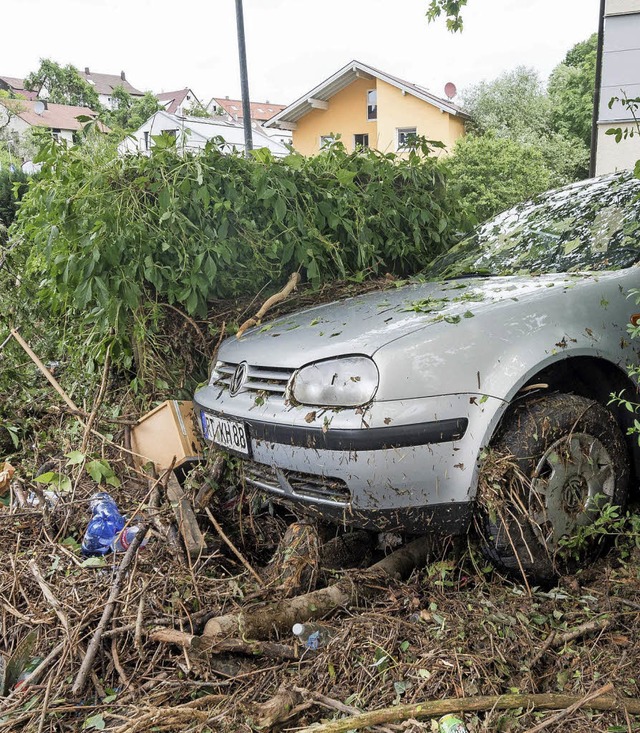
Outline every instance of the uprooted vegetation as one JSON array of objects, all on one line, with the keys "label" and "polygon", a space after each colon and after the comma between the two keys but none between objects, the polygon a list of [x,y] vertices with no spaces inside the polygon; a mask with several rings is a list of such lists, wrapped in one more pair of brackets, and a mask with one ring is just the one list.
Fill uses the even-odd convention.
[{"label": "uprooted vegetation", "polygon": [[[0,452],[16,466],[8,507],[0,507],[3,532],[0,595],[3,655],[24,651],[24,662],[37,663],[35,675],[0,699],[0,731],[242,731],[302,727],[334,718],[342,730],[374,725],[385,731],[432,730],[431,721],[448,710],[424,704],[435,702],[463,710],[469,731],[527,731],[543,719],[579,732],[631,730],[637,709],[638,609],[637,526],[617,523],[620,545],[612,554],[550,589],[531,588],[504,578],[483,562],[472,537],[424,546],[421,565],[401,579],[378,565],[390,548],[325,528],[303,548],[301,573],[279,572],[291,557],[290,518],[246,488],[233,460],[223,470],[215,455],[188,475],[184,487],[207,543],[201,554],[190,557],[175,529],[176,517],[167,496],[167,474],[154,478],[130,466],[125,446],[127,430],[149,403],[169,397],[190,397],[193,382],[204,377],[221,338],[257,312],[266,295],[298,270],[317,284],[338,274],[352,280],[312,289],[308,282],[278,308],[278,313],[372,288],[395,287],[394,277],[417,269],[450,240],[459,222],[436,164],[344,155],[337,149],[313,162],[227,159],[212,150],[204,163],[159,146],[155,159],[97,160],[92,179],[78,151],[50,151],[49,170],[26,198],[5,273],[3,326],[16,325],[76,402],[80,412],[71,414],[14,340],[3,344]],[[122,553],[86,562],[79,552],[91,494],[107,487],[126,515],[148,525],[148,544],[124,561]],[[264,623],[249,636],[242,620],[296,606],[292,596],[334,589],[320,620],[333,634],[318,651],[303,649],[285,623]],[[375,721],[352,720],[359,712],[389,709]],[[602,700],[584,700],[606,682],[613,685]],[[237,621],[234,633],[217,633],[222,618]],[[320,616],[315,595],[306,604],[307,619]],[[369,273],[387,274],[391,277],[360,283]]]},{"label": "uprooted vegetation", "polygon": [[[134,557],[80,695],[72,691],[103,612],[123,555],[107,555],[104,563],[85,563],[76,550],[87,520],[87,499],[98,487],[75,455],[60,462],[73,487],[52,510],[16,503],[3,511],[3,561],[0,571],[1,618],[5,653],[35,631],[34,655],[43,660],[36,677],[14,690],[0,704],[0,731],[106,729],[122,733],[147,730],[186,731],[246,731],[285,724],[289,728],[386,708],[386,730],[431,730],[430,718],[416,706],[431,700],[465,708],[469,731],[524,731],[534,727],[548,707],[564,708],[607,683],[613,684],[615,711],[596,710],[587,702],[561,721],[576,731],[611,731],[632,729],[623,705],[637,713],[637,667],[638,609],[637,550],[627,544],[617,553],[548,589],[526,589],[485,566],[472,542],[438,543],[427,552],[427,564],[402,581],[357,569],[320,571],[319,586],[331,586],[339,578],[354,590],[349,604],[326,615],[323,622],[333,635],[318,651],[302,649],[289,630],[272,631],[263,641],[240,633],[200,646],[157,642],[158,628],[200,636],[211,617],[268,609],[287,595],[272,564],[287,523],[246,490],[235,472],[221,479],[210,510],[219,525],[216,530],[205,513],[199,517],[207,535],[207,549],[199,559],[189,559],[161,530],[174,518],[168,505],[149,510],[149,482],[121,461],[115,449],[106,455],[124,482],[110,490],[128,516],[153,517],[150,541]],[[205,466],[194,469],[186,485],[192,499],[208,478]],[[21,476],[16,487],[27,495],[34,485]],[[506,696],[477,706],[481,696]],[[226,543],[233,545],[252,571],[242,564]],[[563,698],[545,698],[544,694],[563,693]]]},{"label": "uprooted vegetation", "polygon": [[[0,588],[3,652],[11,652],[35,631],[33,656],[44,660],[38,675],[0,701],[0,731],[105,729],[121,733],[148,730],[222,732],[298,728],[334,718],[339,731],[377,723],[352,717],[378,711],[377,724],[390,731],[430,731],[431,721],[449,710],[463,709],[469,731],[528,731],[540,722],[564,715],[557,724],[579,732],[626,730],[636,720],[638,612],[637,525],[622,516],[613,528],[620,541],[614,552],[550,588],[532,588],[501,576],[482,559],[472,536],[455,542],[438,540],[426,548],[426,562],[402,580],[365,569],[389,553],[356,535],[353,547],[336,563],[335,530],[321,527],[321,546],[304,545],[301,558],[321,558],[314,572],[302,572],[293,579],[278,571],[296,543],[281,543],[290,521],[244,485],[241,471],[231,462],[220,475],[214,456],[190,473],[184,485],[191,503],[208,494],[212,501],[197,514],[207,545],[200,557],[191,558],[169,530],[176,518],[165,497],[166,476],[156,480],[131,468],[120,446],[132,417],[130,387],[112,376],[95,427],[108,441],[92,433],[83,455],[78,452],[87,428],[62,410],[50,406],[58,400],[28,360],[15,365],[16,377],[39,390],[29,433],[13,483],[16,496],[58,487],[66,489],[55,509],[16,502],[1,510],[4,535]],[[148,544],[134,555],[80,691],[74,694],[80,670],[103,615],[124,555],[108,555],[104,564],[85,561],[77,549],[88,520],[88,498],[100,488],[108,488],[126,515],[151,524]],[[240,624],[232,633],[205,635],[223,618],[241,619],[258,611],[261,620],[311,591],[338,587],[338,605],[325,607],[319,620],[333,632],[330,641],[316,651],[303,649],[286,625],[274,623],[248,635]],[[237,322],[257,308],[249,301],[227,305],[223,316]],[[72,356],[56,368],[64,385],[73,387]],[[32,480],[38,466],[65,477],[45,484]],[[304,289],[278,308],[299,306],[315,296]],[[583,699],[607,683],[614,687],[594,702]],[[318,618],[318,607],[307,605],[307,618]],[[103,470],[87,470],[95,460],[106,461]],[[389,287],[387,280],[367,287]],[[86,401],[88,411],[100,401]]]}]

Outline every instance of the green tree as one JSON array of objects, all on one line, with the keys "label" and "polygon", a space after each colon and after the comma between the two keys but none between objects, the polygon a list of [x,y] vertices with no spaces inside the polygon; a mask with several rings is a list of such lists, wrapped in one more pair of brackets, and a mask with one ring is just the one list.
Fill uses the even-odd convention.
[{"label": "green tree", "polygon": [[550,124],[551,110],[543,83],[535,70],[519,65],[514,70],[505,72],[492,81],[483,81],[465,90],[461,95],[464,108],[474,118],[471,127],[476,131],[482,133],[491,131],[497,137],[502,137],[525,141],[533,140],[547,133]]},{"label": "green tree", "polygon": [[70,64],[63,66],[49,59],[41,59],[38,70],[28,75],[24,80],[25,88],[37,92],[39,96],[46,90],[46,97],[50,102],[55,103],[87,107],[95,111],[100,111],[101,106],[97,92],[80,74],[76,68]]},{"label": "green tree", "polygon": [[[546,180],[546,188],[560,186],[585,177],[588,173],[588,146],[581,140],[552,128],[552,105],[537,71],[518,66],[514,71],[505,72],[492,81],[480,83],[463,92],[462,97],[464,106],[474,120],[469,127],[476,137],[468,152],[465,146],[455,148],[454,157],[473,154],[474,160],[485,152],[491,156],[497,155],[500,141],[511,141],[518,146],[508,146],[505,152],[506,159],[515,155],[519,145],[524,159],[536,152],[535,161],[546,167],[546,176],[533,173],[531,190],[516,186],[513,195],[520,191],[529,195],[545,189],[538,187]],[[478,192],[492,184],[494,167],[496,176],[508,175],[508,170],[502,171],[503,159],[499,157],[495,160],[487,160],[484,166],[485,174],[477,183]],[[485,205],[483,195],[468,202],[481,207],[476,214],[481,218],[496,210]],[[495,197],[489,196],[485,201],[494,201],[496,207],[499,202],[514,203],[521,199],[515,198],[507,202],[503,195]],[[479,138],[487,134],[491,138],[484,145]]]},{"label": "green tree", "polygon": [[162,107],[152,92],[146,92],[142,98],[133,97],[121,86],[117,86],[111,94],[113,109],[105,111],[100,117],[113,131],[129,133],[137,129],[152,115]]},{"label": "green tree", "polygon": [[472,134],[459,139],[448,161],[451,176],[463,200],[475,213],[478,220],[482,221],[515,204],[549,188],[552,183],[553,175],[540,148],[532,144],[506,138],[499,138],[490,132],[479,135]]},{"label": "green tree", "polygon": [[431,22],[441,15],[445,15],[447,28],[452,32],[461,31],[463,27],[463,22],[461,12],[463,7],[467,4],[467,0],[431,0],[426,13],[429,22]]},{"label": "green tree", "polygon": [[586,145],[590,146],[596,66],[597,46],[597,33],[572,47],[563,61],[552,71],[548,85],[548,92],[551,109],[551,123],[554,130],[566,136],[580,140]]}]

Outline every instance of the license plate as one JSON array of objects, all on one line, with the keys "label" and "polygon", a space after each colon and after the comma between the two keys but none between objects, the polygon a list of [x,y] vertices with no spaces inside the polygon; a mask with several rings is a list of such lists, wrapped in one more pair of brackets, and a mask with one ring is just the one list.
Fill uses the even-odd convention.
[{"label": "license plate", "polygon": [[250,453],[248,437],[246,427],[244,423],[220,417],[219,416],[202,412],[202,419],[205,437],[212,441],[217,445],[226,449],[234,451],[248,457]]}]

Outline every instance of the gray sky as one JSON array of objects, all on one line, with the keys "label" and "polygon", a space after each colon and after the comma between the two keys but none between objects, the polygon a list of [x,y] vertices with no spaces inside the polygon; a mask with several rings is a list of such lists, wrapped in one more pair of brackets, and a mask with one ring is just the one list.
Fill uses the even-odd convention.
[{"label": "gray sky", "polygon": [[[442,21],[428,25],[424,15],[429,0],[244,0],[250,91],[253,100],[289,104],[353,58],[420,85],[443,97],[444,83],[452,80],[460,90],[483,79],[490,79],[518,65],[534,67],[545,79],[571,46],[597,30],[599,0],[468,0],[462,35],[447,32]],[[172,91],[189,85],[205,104],[213,96],[240,96],[234,0],[192,0],[182,3],[172,0],[0,0],[0,16],[4,30],[0,56],[0,74],[19,77],[37,68],[41,57],[107,74],[125,70],[128,80],[140,90]]]}]

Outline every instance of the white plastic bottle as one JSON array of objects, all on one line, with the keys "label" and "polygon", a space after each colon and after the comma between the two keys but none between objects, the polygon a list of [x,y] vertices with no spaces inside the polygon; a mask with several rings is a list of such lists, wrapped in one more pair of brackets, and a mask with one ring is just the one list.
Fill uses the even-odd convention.
[{"label": "white plastic bottle", "polygon": [[300,623],[295,623],[292,628],[293,633],[305,647],[312,650],[316,650],[325,645],[331,638],[334,632],[330,629],[324,626],[318,624],[308,623],[304,624]]}]

